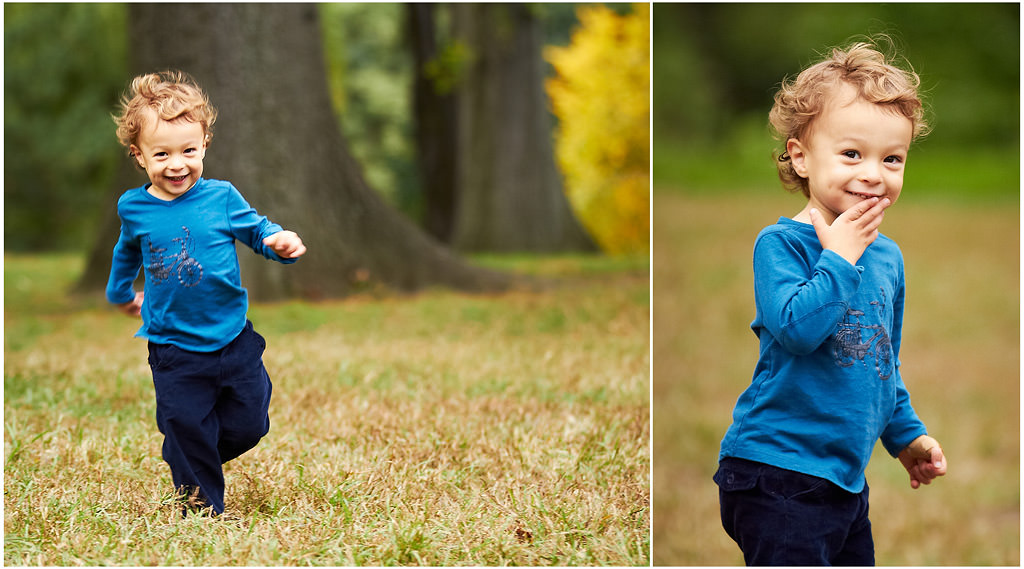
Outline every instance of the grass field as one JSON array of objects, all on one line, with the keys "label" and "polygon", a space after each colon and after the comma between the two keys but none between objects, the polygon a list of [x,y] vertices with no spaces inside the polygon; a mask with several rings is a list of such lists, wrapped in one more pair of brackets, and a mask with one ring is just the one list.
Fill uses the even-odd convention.
[{"label": "grass field", "polygon": [[250,317],[269,343],[264,360],[274,382],[270,433],[257,448],[225,466],[227,512],[222,518],[181,517],[170,501],[171,476],[161,457],[145,341],[132,337],[139,324],[94,301],[73,300],[64,293],[82,267],[76,256],[17,257],[5,257],[4,472],[4,565],[650,565],[649,273],[647,259],[620,261],[596,258],[486,259],[486,264],[562,278],[560,285],[545,291],[472,297],[439,290],[408,297],[359,298],[314,304],[296,302],[252,306]]},{"label": "grass field", "polygon": [[[922,489],[912,491],[903,468],[878,446],[867,473],[871,491],[871,513],[878,565],[1019,565],[1020,422],[1019,415],[1019,206],[1015,199],[990,204],[926,199],[908,192],[887,214],[881,230],[900,244],[905,257],[908,289],[901,356],[902,372],[918,413],[942,445],[949,462],[949,475]],[[716,467],[720,440],[731,421],[731,411],[739,394],[749,384],[756,360],[757,340],[748,327],[754,316],[751,261],[753,240],[759,230],[782,215],[792,216],[804,205],[800,198],[776,189],[754,192],[689,195],[678,190],[656,189],[654,196],[653,409],[654,502],[653,564],[658,565],[743,565],[742,554],[721,528],[716,487],[711,479]]]}]

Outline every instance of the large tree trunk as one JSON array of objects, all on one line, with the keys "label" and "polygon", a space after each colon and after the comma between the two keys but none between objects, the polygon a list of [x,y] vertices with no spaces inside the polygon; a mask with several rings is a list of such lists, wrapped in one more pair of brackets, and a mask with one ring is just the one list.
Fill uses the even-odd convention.
[{"label": "large tree trunk", "polygon": [[460,4],[451,6],[454,39],[467,46],[469,54],[457,94],[458,116],[458,197],[454,246],[460,250],[513,251],[548,251],[593,250],[594,245],[573,215],[554,161],[551,120],[543,84],[544,74],[541,29],[529,6],[522,4]]},{"label": "large tree trunk", "polygon": [[[329,99],[316,5],[305,4],[130,4],[129,21],[133,74],[176,67],[193,75],[206,90],[220,113],[204,166],[204,177],[230,180],[257,210],[301,236],[310,250],[297,264],[285,267],[240,249],[243,281],[253,299],[275,299],[289,297],[319,298],[343,296],[369,283],[380,283],[406,291],[437,284],[471,291],[507,287],[510,277],[468,266],[388,206],[367,186],[333,116]],[[105,282],[112,248],[118,232],[115,215],[98,242],[82,282],[83,288],[99,289]],[[132,185],[146,182],[141,173]]]},{"label": "large tree trunk", "polygon": [[449,243],[453,233],[456,189],[456,165],[458,158],[456,150],[456,110],[454,93],[444,91],[428,72],[428,65],[436,60],[438,53],[436,14],[437,5],[428,3],[411,3],[406,5],[408,29],[415,66],[413,86],[414,113],[418,164],[424,195],[424,227],[429,233],[445,243]]}]

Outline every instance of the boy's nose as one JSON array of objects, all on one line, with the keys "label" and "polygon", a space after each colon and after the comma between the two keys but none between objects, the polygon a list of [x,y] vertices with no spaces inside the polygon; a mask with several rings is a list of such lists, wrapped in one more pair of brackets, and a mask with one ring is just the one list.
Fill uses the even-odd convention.
[{"label": "boy's nose", "polygon": [[881,182],[881,173],[879,167],[874,164],[866,163],[862,165],[859,178],[863,183],[876,184]]}]

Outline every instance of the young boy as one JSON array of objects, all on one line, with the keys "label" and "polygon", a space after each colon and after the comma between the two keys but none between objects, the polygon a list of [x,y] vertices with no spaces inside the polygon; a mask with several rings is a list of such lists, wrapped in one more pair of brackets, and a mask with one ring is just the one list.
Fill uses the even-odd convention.
[{"label": "young boy", "polygon": [[784,82],[769,117],[787,150],[777,159],[780,178],[789,189],[802,191],[809,202],[793,219],[782,218],[759,233],[754,248],[756,316],[751,326],[760,341],[759,359],[751,383],[736,403],[731,424],[722,442],[719,469],[714,478],[719,487],[722,522],[727,533],[739,544],[748,565],[874,565],[874,550],[868,513],[868,490],[864,472],[877,439],[907,469],[913,489],[947,472],[944,454],[915,413],[900,374],[899,354],[905,290],[902,254],[894,242],[878,232],[885,211],[900,195],[910,142],[926,130],[916,74],[895,67],[870,44],[858,43],[803,71],[795,80]]},{"label": "young boy", "polygon": [[[235,239],[270,259],[293,264],[306,250],[300,238],[256,213],[230,183],[202,178],[203,162],[217,112],[203,91],[182,72],[140,75],[132,81],[130,93],[122,98],[121,114],[115,117],[118,137],[151,182],[123,193],[117,205],[122,229],[113,253],[112,266],[106,290],[107,299],[130,315],[143,317],[138,336],[149,338],[149,358],[156,394],[158,428],[164,436],[162,456],[170,467],[175,488],[187,498],[188,510],[211,508],[217,515],[224,511],[224,483],[222,464],[253,448],[269,430],[268,410],[272,386],[261,359],[266,344],[247,319],[247,291],[241,286]],[[144,292],[133,292],[133,282],[142,267],[145,274]]]}]

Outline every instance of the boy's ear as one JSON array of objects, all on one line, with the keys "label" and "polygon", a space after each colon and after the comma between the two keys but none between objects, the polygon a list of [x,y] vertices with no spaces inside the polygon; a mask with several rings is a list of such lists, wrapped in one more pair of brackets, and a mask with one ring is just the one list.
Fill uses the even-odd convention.
[{"label": "boy's ear", "polygon": [[144,165],[140,155],[141,155],[141,150],[133,144],[129,148],[130,154],[134,157],[137,162],[139,166],[144,168]]},{"label": "boy's ear", "polygon": [[786,142],[786,150],[790,158],[792,166],[797,175],[803,178],[807,178],[807,173],[805,161],[805,150],[802,143],[798,139],[792,138]]}]

